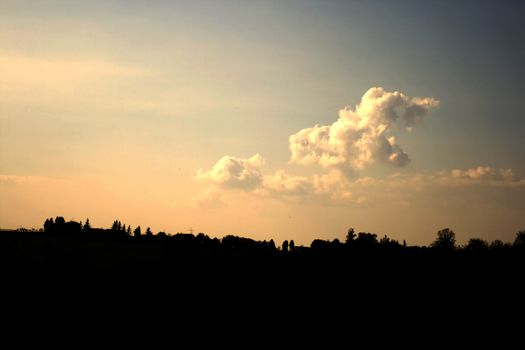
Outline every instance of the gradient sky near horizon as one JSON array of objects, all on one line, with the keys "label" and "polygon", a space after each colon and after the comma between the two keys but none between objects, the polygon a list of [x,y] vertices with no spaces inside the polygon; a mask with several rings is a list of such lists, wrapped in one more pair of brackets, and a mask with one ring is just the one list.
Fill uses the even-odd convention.
[{"label": "gradient sky near horizon", "polygon": [[171,232],[204,232],[217,238],[231,233],[258,239],[293,240],[307,245],[315,238],[343,240],[348,227],[418,244],[430,244],[439,228],[452,227],[460,244],[473,237],[511,241],[517,231],[525,228],[525,3],[518,1],[178,1],[19,1],[0,0],[0,228],[40,227],[45,218],[62,215],[67,219],[84,220],[88,216],[93,226],[109,227],[116,218],[127,224]]}]

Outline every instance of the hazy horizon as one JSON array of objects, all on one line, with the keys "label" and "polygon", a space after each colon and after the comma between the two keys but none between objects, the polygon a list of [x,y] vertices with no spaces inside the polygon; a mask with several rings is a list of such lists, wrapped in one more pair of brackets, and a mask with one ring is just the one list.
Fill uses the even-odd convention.
[{"label": "hazy horizon", "polygon": [[343,240],[349,227],[417,244],[430,244],[439,228],[451,227],[461,244],[473,237],[511,242],[516,232],[525,229],[525,93],[523,88],[525,53],[525,4],[518,1],[487,2],[353,1],[12,1],[0,0],[0,228],[41,227],[45,218],[59,215],[80,221],[89,218],[93,227],[109,227],[116,218],[124,223],[172,233],[194,231],[217,237],[232,234],[258,239],[291,240],[308,246],[314,238]]}]

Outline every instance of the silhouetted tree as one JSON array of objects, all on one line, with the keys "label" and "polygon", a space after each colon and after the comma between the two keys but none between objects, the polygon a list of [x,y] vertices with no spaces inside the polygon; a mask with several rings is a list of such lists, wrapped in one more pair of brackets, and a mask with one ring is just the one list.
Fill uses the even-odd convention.
[{"label": "silhouetted tree", "polygon": [[355,248],[362,250],[366,250],[374,248],[378,243],[376,234],[361,232],[360,231],[357,237],[354,241],[353,244]]},{"label": "silhouetted tree", "polygon": [[65,219],[63,217],[59,216],[58,215],[55,219],[55,225],[60,226],[64,225],[65,223]]},{"label": "silhouetted tree", "polygon": [[432,243],[432,247],[438,249],[447,251],[451,251],[455,249],[455,245],[456,241],[454,232],[448,228],[446,228],[437,232],[437,236],[436,240]]},{"label": "silhouetted tree", "polygon": [[292,251],[295,247],[295,245],[294,240],[291,240],[289,244],[290,251],[291,249]]},{"label": "silhouetted tree", "polygon": [[53,230],[54,222],[53,218],[48,218],[50,219],[46,219],[44,225],[44,231],[47,232],[51,232]]},{"label": "silhouetted tree", "polygon": [[152,231],[151,231],[150,227],[147,227],[145,234],[147,237],[152,237],[153,235]]},{"label": "silhouetted tree", "polygon": [[[390,238],[386,235],[384,235],[384,237],[379,240],[379,244],[383,247],[387,247],[388,249],[392,249],[397,248],[401,246],[398,241]],[[405,245],[406,247],[406,242]]]},{"label": "silhouetted tree", "polygon": [[345,241],[346,244],[349,245],[354,241],[356,237],[355,232],[353,228],[350,228],[347,233]]},{"label": "silhouetted tree", "polygon": [[65,223],[63,227],[63,233],[70,234],[77,234],[81,232],[82,226],[79,222],[72,221],[68,221],[70,222]]},{"label": "silhouetted tree", "polygon": [[520,231],[516,233],[516,236],[513,244],[514,244],[515,247],[525,248],[525,231]]},{"label": "silhouetted tree", "polygon": [[268,244],[269,247],[271,251],[275,251],[276,250],[276,246],[275,243],[273,239],[271,239]]},{"label": "silhouetted tree", "polygon": [[128,236],[131,236],[131,227],[132,226],[128,225],[126,233]]},{"label": "silhouetted tree", "polygon": [[239,251],[250,252],[257,251],[260,247],[259,243],[249,238],[240,237],[232,235],[228,235],[223,237],[221,242],[221,246],[227,251]]},{"label": "silhouetted tree", "polygon": [[503,241],[498,239],[491,242],[490,247],[491,250],[495,250],[503,248],[505,245]]},{"label": "silhouetted tree", "polygon": [[388,244],[392,241],[390,239],[387,235],[383,235],[385,236],[379,240],[379,243],[382,244]]},{"label": "silhouetted tree", "polygon": [[141,230],[140,224],[139,226],[137,226],[133,232],[135,238],[136,237],[140,237],[142,235]]},{"label": "silhouetted tree", "polygon": [[324,240],[318,239],[314,239],[311,244],[310,247],[312,250],[313,251],[318,253],[321,252],[326,252],[330,251],[331,246],[331,242]]},{"label": "silhouetted tree", "polygon": [[196,237],[197,241],[201,244],[199,245],[204,245],[209,244],[210,240],[211,241],[210,237],[203,233],[199,233]]},{"label": "silhouetted tree", "polygon": [[287,240],[285,240],[282,244],[282,248],[283,252],[288,252],[288,245],[289,245]]},{"label": "silhouetted tree", "polygon": [[48,220],[48,232],[55,234],[60,235],[66,232],[66,223],[64,218],[60,216],[57,216],[53,223],[53,219]]},{"label": "silhouetted tree", "polygon": [[91,230],[91,227],[90,222],[88,217],[86,220],[86,222],[83,227],[83,230],[87,232],[87,231]]},{"label": "silhouetted tree", "polygon": [[489,244],[485,240],[478,238],[473,238],[468,241],[468,243],[465,247],[465,249],[469,251],[476,252],[487,251],[489,247]]}]

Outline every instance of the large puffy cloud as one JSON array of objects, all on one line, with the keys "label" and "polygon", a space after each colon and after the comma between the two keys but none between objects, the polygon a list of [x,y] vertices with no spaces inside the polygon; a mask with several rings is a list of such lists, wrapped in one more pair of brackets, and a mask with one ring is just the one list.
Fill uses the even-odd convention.
[{"label": "large puffy cloud", "polygon": [[262,175],[259,168],[264,164],[264,159],[258,154],[257,154],[249,158],[241,158],[230,156],[224,156],[214,165],[212,169],[208,171],[198,170],[197,174],[197,178],[200,179],[208,180],[218,185],[235,188],[241,188],[249,190],[257,188],[262,183]]},{"label": "large puffy cloud", "polygon": [[415,97],[411,98],[400,92],[388,92],[379,86],[370,89],[363,95],[360,103],[353,109],[349,107],[340,110],[338,120],[330,125],[316,125],[311,128],[304,129],[289,137],[289,145],[291,153],[291,162],[306,165],[317,164],[323,167],[336,167],[344,169],[361,169],[373,163],[380,162],[391,164],[397,166],[403,166],[409,163],[410,159],[397,142],[395,137],[388,134],[393,125],[400,122],[409,130],[422,120],[424,116],[437,107],[439,103],[436,99]]}]

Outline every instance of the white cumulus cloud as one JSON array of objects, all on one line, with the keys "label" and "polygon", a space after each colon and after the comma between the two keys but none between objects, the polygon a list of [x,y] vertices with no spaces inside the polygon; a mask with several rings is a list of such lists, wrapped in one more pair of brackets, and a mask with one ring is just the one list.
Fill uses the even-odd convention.
[{"label": "white cumulus cloud", "polygon": [[304,129],[289,137],[289,146],[291,153],[291,162],[306,165],[316,164],[326,168],[331,167],[337,167],[345,169],[362,169],[368,165],[378,162],[388,163],[397,166],[407,165],[410,161],[409,157],[397,142],[396,138],[388,134],[395,123],[401,123],[409,130],[423,119],[425,115],[438,106],[440,101],[432,98],[409,97],[400,92],[388,92],[379,86],[370,89],[363,95],[360,103],[353,108],[347,107],[339,111],[339,119],[330,125],[318,125]]},{"label": "white cumulus cloud", "polygon": [[218,185],[235,188],[240,188],[249,190],[257,188],[261,183],[263,178],[259,168],[264,164],[264,160],[262,156],[257,154],[249,158],[241,158],[230,156],[224,156],[215,164],[211,170],[206,171],[199,169],[196,177],[199,179],[208,180]]}]

